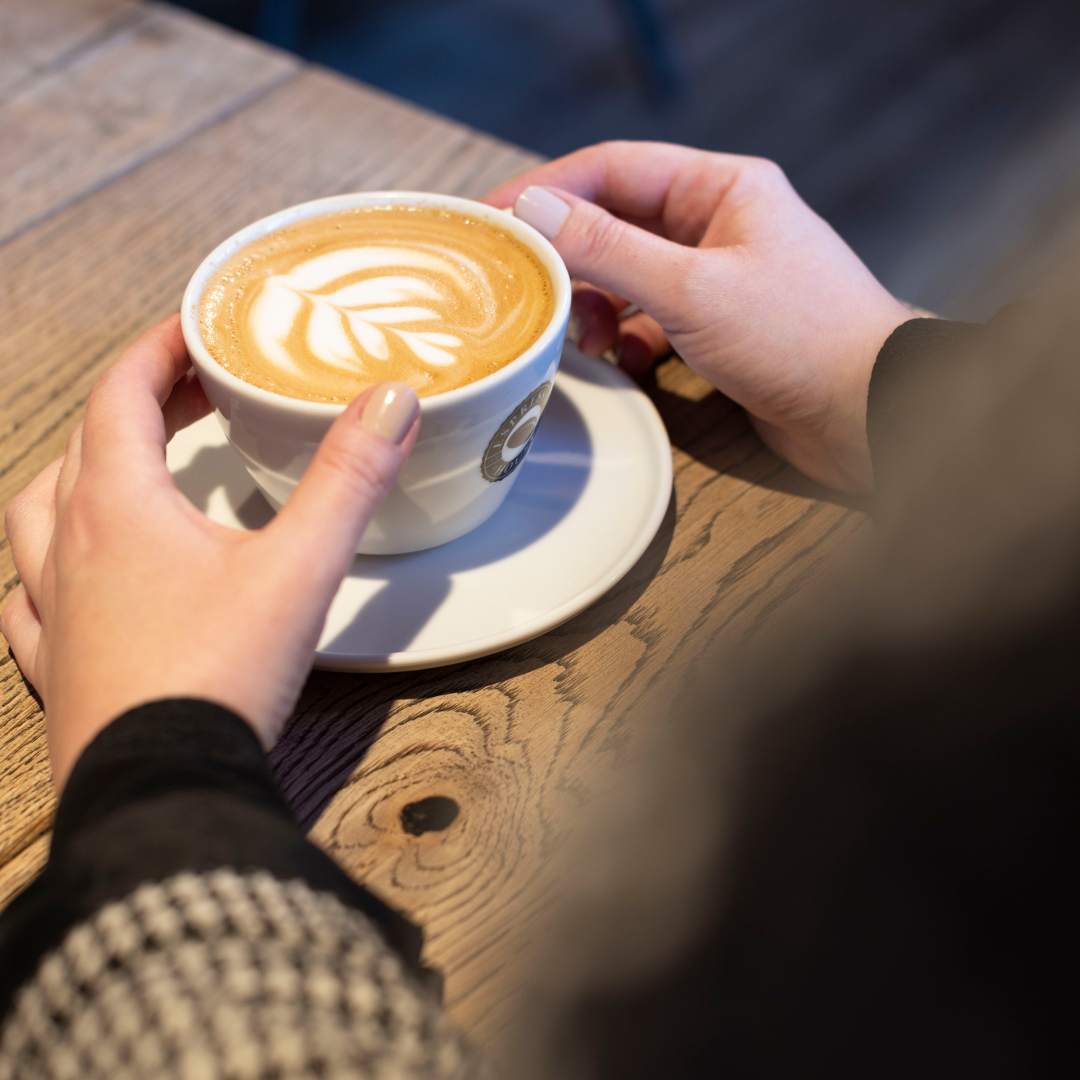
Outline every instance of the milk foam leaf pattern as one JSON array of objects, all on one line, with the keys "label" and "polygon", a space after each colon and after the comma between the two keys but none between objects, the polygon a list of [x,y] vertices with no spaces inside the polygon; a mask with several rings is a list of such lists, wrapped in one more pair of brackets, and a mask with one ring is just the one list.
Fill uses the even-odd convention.
[{"label": "milk foam leaf pattern", "polygon": [[[398,331],[399,336],[421,361],[430,365],[441,366],[453,364],[456,358],[452,354],[427,340],[423,334]],[[456,339],[452,344],[461,344]]]},{"label": "milk foam leaf pattern", "polygon": [[377,278],[364,280],[347,285],[326,297],[339,308],[355,308],[371,305],[399,303],[409,299],[437,299],[441,296],[437,289],[426,282],[413,277],[388,275]]},{"label": "milk foam leaf pattern", "polygon": [[307,342],[308,348],[326,362],[340,366],[347,363],[355,358],[355,350],[349,337],[339,311],[331,304],[317,297],[311,297],[312,307],[307,330]]},{"label": "milk foam leaf pattern", "polygon": [[385,334],[379,329],[362,318],[358,313],[348,312],[346,317],[352,332],[363,349],[371,356],[378,360],[385,361],[389,356],[389,347]]},{"label": "milk foam leaf pattern", "polygon": [[422,321],[439,318],[438,313],[429,308],[413,306],[402,306],[400,307],[382,307],[361,309],[363,318],[368,322],[387,325]]},{"label": "milk foam leaf pattern", "polygon": [[[328,365],[346,370],[363,371],[367,360],[386,361],[390,351],[386,333],[394,333],[420,363],[432,367],[446,367],[458,362],[453,352],[464,344],[459,336],[443,331],[415,330],[417,324],[437,322],[444,318],[436,308],[422,303],[429,300],[445,307],[454,290],[489,284],[471,260],[452,259],[437,251],[393,247],[369,247],[334,251],[306,260],[287,273],[269,276],[251,309],[252,330],[265,354],[275,360],[288,350],[288,341],[307,312],[305,343],[309,353]],[[375,267],[416,267],[418,274],[387,273],[352,281],[348,279]],[[442,277],[446,283],[443,288],[419,274]]]}]

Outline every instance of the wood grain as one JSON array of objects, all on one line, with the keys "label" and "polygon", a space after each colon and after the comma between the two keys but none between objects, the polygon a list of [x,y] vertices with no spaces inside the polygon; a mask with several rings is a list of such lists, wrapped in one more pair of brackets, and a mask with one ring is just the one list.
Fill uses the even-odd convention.
[{"label": "wood grain", "polygon": [[72,60],[79,52],[90,47],[137,11],[137,0],[35,0],[34,3],[5,3],[0,23],[0,95],[9,95],[32,78]]},{"label": "wood grain", "polygon": [[[318,843],[428,929],[428,956],[447,972],[449,1001],[456,1017],[480,1039],[490,1038],[513,1010],[517,991],[506,971],[549,899],[541,870],[593,794],[594,771],[630,738],[622,714],[719,637],[751,635],[861,523],[858,515],[827,501],[762,448],[737,410],[674,361],[663,369],[653,396],[674,438],[675,497],[659,536],[629,575],[588,611],[549,634],[492,658],[429,672],[384,676],[313,675],[272,761],[285,792]],[[0,344],[5,396],[0,405],[0,502],[5,502],[61,449],[95,377],[138,330],[176,306],[186,279],[203,254],[236,226],[288,203],[342,190],[399,186],[477,194],[533,161],[530,155],[324,73],[309,70],[175,145],[150,154],[75,205],[51,206],[0,248]],[[40,713],[9,658],[0,667],[0,894],[18,888],[42,861],[52,807]],[[8,592],[16,580],[6,543],[0,549],[0,586]]]},{"label": "wood grain", "polygon": [[[36,699],[29,691],[7,649],[0,663],[0,761],[4,762],[0,770],[0,867],[11,859],[48,826],[53,806],[53,797],[42,715]],[[11,577],[10,555],[5,538],[1,559],[5,577]]]},{"label": "wood grain", "polygon": [[0,106],[0,241],[160,151],[251,100],[296,70],[296,61],[266,49],[238,35],[227,34],[188,14],[147,4],[114,24],[114,31],[101,34],[12,87]]}]

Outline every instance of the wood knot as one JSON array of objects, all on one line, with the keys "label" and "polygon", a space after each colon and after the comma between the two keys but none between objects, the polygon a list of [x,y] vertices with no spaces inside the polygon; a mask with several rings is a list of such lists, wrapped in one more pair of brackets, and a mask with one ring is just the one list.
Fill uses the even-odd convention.
[{"label": "wood knot", "polygon": [[443,796],[431,796],[408,804],[402,810],[400,816],[403,830],[410,835],[418,836],[424,833],[442,831],[449,827],[459,815],[459,806],[453,799]]}]

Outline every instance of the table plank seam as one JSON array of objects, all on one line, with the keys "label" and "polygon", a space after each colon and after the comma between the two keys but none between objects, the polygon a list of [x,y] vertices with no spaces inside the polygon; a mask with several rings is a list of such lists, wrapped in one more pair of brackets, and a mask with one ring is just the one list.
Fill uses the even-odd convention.
[{"label": "table plank seam", "polygon": [[143,168],[164,155],[174,151],[188,141],[225,122],[271,95],[296,79],[305,70],[305,66],[299,65],[256,89],[241,95],[218,112],[173,139],[166,140],[143,156],[92,183],[74,195],[61,200],[47,209],[30,217],[6,234],[0,236],[0,247],[6,246],[26,233],[99,193],[106,188]]},{"label": "table plank seam", "polygon": [[9,87],[4,88],[5,103],[10,103],[42,77],[56,74],[68,66],[99,48],[115,35],[137,26],[149,18],[149,8],[138,7],[120,11],[106,17],[105,22],[62,52],[26,72]]}]

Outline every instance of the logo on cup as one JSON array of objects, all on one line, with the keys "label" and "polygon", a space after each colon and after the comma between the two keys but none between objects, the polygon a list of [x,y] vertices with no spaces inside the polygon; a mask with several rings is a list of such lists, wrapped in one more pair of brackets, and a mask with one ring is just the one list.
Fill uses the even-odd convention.
[{"label": "logo on cup", "polygon": [[552,389],[552,382],[546,382],[531,392],[511,413],[501,424],[486,448],[481,464],[482,475],[490,482],[498,482],[509,476],[525,458],[533,439],[536,427]]}]

